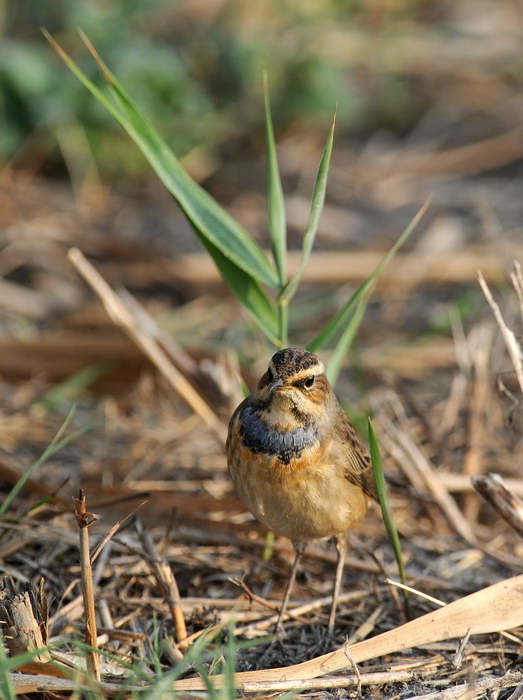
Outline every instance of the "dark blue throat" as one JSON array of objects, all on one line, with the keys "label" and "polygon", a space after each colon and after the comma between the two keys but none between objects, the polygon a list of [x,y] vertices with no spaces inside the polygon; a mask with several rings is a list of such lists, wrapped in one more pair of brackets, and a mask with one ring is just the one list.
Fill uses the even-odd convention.
[{"label": "dark blue throat", "polygon": [[289,431],[281,431],[263,421],[255,409],[247,404],[241,412],[239,418],[241,443],[255,453],[275,456],[285,465],[289,464],[292,458],[296,457],[306,448],[312,445],[317,441],[318,437],[314,428],[310,426],[297,428]]}]

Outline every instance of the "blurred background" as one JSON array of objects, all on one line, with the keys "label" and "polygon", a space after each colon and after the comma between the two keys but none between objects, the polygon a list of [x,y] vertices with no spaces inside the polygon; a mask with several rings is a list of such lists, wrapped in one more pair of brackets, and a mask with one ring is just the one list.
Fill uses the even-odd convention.
[{"label": "blurred background", "polygon": [[521,253],[523,126],[523,6],[517,0],[441,2],[380,0],[361,2],[268,0],[259,4],[222,0],[146,0],[1,3],[0,98],[2,181],[0,208],[0,372],[6,381],[31,387],[21,406],[58,389],[57,398],[93,400],[87,389],[126,393],[149,364],[139,349],[117,328],[65,258],[73,244],[89,256],[111,285],[129,289],[159,321],[162,328],[221,381],[226,400],[215,403],[225,420],[238,394],[232,389],[230,348],[234,348],[250,382],[259,375],[271,350],[223,287],[188,225],[132,143],[61,62],[40,32],[44,26],[95,81],[99,76],[76,31],[80,27],[189,170],[262,244],[267,247],[262,72],[268,72],[281,170],[285,189],[291,248],[299,249],[317,166],[336,104],[338,119],[328,192],[315,253],[291,313],[292,344],[304,344],[370,272],[427,198],[433,198],[428,212],[407,245],[381,278],[341,380],[342,394],[353,402],[386,375],[411,385],[422,402],[437,403],[448,394],[456,364],[455,339],[489,316],[475,277],[478,268],[504,293],[509,266]]},{"label": "blurred background", "polygon": [[[59,260],[72,243],[101,260],[112,283],[121,283],[156,303],[181,340],[195,352],[215,354],[218,347],[236,342],[249,360],[267,354],[231,306],[203,322],[192,309],[182,321],[184,305],[216,290],[216,280],[204,257],[179,258],[202,249],[134,145],[60,61],[40,32],[44,26],[95,80],[97,70],[76,33],[80,27],[193,175],[266,246],[262,72],[267,70],[287,205],[291,245],[298,249],[308,214],[309,199],[323,143],[336,105],[338,122],[326,209],[321,221],[317,249],[344,252],[339,258],[319,258],[308,267],[315,287],[305,287],[291,315],[295,343],[306,342],[311,330],[338,308],[352,286],[361,281],[429,195],[432,207],[408,246],[413,254],[395,267],[366,318],[368,360],[372,366],[391,366],[375,340],[385,338],[393,346],[399,329],[416,337],[434,333],[449,337],[449,308],[472,318],[483,302],[474,279],[477,267],[500,281],[521,240],[522,80],[522,6],[517,0],[441,2],[379,0],[241,3],[230,0],[144,0],[70,3],[57,1],[1,4],[0,90],[0,156],[3,162],[2,238],[3,282],[2,327],[15,339],[58,326],[89,299],[68,264]],[[56,357],[40,357],[45,376],[62,378],[86,363],[67,352],[63,365],[56,367]],[[16,353],[12,363],[4,352],[0,372],[28,376],[35,368]],[[442,364],[454,361],[443,343],[439,353]],[[424,295],[412,293],[422,280]],[[212,299],[230,303],[226,293]]]},{"label": "blurred background", "polygon": [[[229,0],[143,0],[72,3],[57,0],[47,3],[2,3],[2,157],[13,164],[64,179],[70,169],[86,168],[84,160],[92,156],[102,176],[128,181],[149,178],[136,151],[75,80],[66,73],[43,38],[39,28],[46,27],[91,74],[96,73],[77,37],[76,29],[82,27],[112,69],[179,154],[195,157],[194,150],[203,149],[205,169],[213,172],[225,153],[257,148],[263,117],[261,107],[261,74],[265,69],[270,77],[274,117],[282,138],[292,130],[297,140],[305,129],[315,134],[327,128],[334,106],[338,105],[338,146],[351,141],[358,150],[382,147],[392,153],[398,148],[422,146],[445,151],[504,133],[520,124],[521,96],[521,3],[507,0],[498,3],[373,0],[366,2],[300,2],[270,0],[253,5]],[[497,168],[517,161],[516,147],[474,163],[448,163],[455,175]]]},{"label": "blurred background", "polygon": [[[1,4],[0,97],[2,180],[0,207],[0,372],[7,381],[30,381],[37,397],[76,376],[64,396],[87,399],[86,388],[125,392],[148,364],[140,350],[117,329],[66,259],[66,250],[76,244],[96,265],[111,285],[128,288],[195,359],[211,366],[234,347],[250,381],[259,375],[271,350],[231,299],[182,216],[131,141],[61,62],[40,32],[44,26],[95,81],[98,71],[76,32],[80,27],[188,169],[262,244],[267,247],[262,72],[268,72],[277,142],[286,198],[291,248],[299,249],[319,159],[336,104],[338,120],[325,210],[321,219],[316,249],[291,312],[291,342],[303,345],[370,272],[426,199],[432,197],[429,211],[376,290],[340,383],[347,399],[356,400],[386,372],[441,401],[450,384],[456,361],[454,338],[486,317],[485,302],[475,279],[478,268],[503,291],[511,263],[521,252],[523,127],[523,6],[517,0],[444,2],[373,0],[363,2],[267,0],[258,4],[221,0],[144,0],[70,3],[57,1]],[[219,406],[226,418],[231,402]]]},{"label": "blurred background", "polygon": [[[420,225],[379,280],[336,389],[362,433],[368,413],[374,414],[391,482],[400,486],[392,503],[407,546],[409,572],[429,571],[434,578],[423,584],[444,599],[457,575],[463,592],[513,571],[521,543],[471,489],[469,477],[493,469],[519,480],[523,422],[517,386],[509,373],[499,394],[495,380],[511,367],[476,276],[481,268],[515,334],[521,335],[518,298],[508,282],[513,259],[523,260],[523,3],[519,0],[263,0],[103,0],[0,3],[0,479],[6,493],[49,444],[74,402],[77,407],[72,427],[90,430],[51,458],[27,482],[23,496],[31,503],[52,492],[54,532],[12,536],[7,550],[0,547],[1,564],[31,580],[43,572],[57,601],[77,573],[72,564],[59,578],[50,563],[74,549],[68,538],[70,497],[81,483],[96,501],[151,494],[143,519],[176,525],[178,548],[171,557],[182,595],[238,595],[228,578],[249,571],[250,580],[269,596],[271,581],[284,582],[291,550],[280,547],[269,580],[260,566],[261,530],[232,495],[223,453],[223,430],[238,397],[240,372],[251,388],[273,352],[224,287],[185,220],[133,144],[62,63],[40,32],[44,26],[99,85],[97,70],[76,32],[80,27],[194,177],[267,248],[262,72],[269,75],[275,130],[286,201],[291,250],[299,251],[316,172],[336,104],[338,119],[326,201],[315,249],[290,315],[292,345],[305,344],[369,274],[429,196],[432,202]],[[211,406],[221,428],[210,430],[150,363],[141,350],[114,322],[66,258],[70,247],[78,246],[114,289],[129,291],[161,329],[142,322]],[[430,485],[406,472],[405,435],[424,452],[445,492],[455,494],[464,519],[454,523],[435,503]],[[357,547],[369,547],[379,562],[392,563],[379,516],[352,535],[364,582],[381,568]],[[309,565],[316,595],[330,590],[329,559],[318,555]],[[498,561],[466,548],[476,537],[496,549]],[[193,630],[208,623],[214,612],[194,618]],[[122,581],[109,579],[117,601]]]},{"label": "blurred background", "polygon": [[[379,0],[241,3],[228,0],[144,0],[70,3],[57,1],[1,4],[0,88],[0,156],[3,161],[4,199],[2,209],[4,244],[24,248],[27,259],[3,262],[3,280],[22,283],[24,294],[11,317],[8,302],[3,309],[4,323],[16,333],[31,331],[31,322],[76,305],[62,281],[42,299],[42,288],[57,281],[35,250],[47,243],[56,252],[76,241],[87,253],[112,254],[139,255],[177,256],[202,250],[134,145],[64,66],[43,37],[40,28],[45,26],[94,79],[97,72],[76,32],[82,27],[107,63],[183,161],[186,169],[266,245],[262,71],[269,74],[274,119],[287,199],[291,243],[298,248],[308,212],[308,202],[323,142],[337,104],[338,122],[327,205],[320,228],[318,249],[346,251],[334,285],[352,284],[370,271],[371,261],[349,254],[363,249],[386,250],[429,194],[433,199],[431,209],[410,245],[417,250],[416,264],[397,272],[386,296],[387,316],[416,332],[448,327],[448,304],[469,312],[477,288],[468,286],[478,266],[499,274],[521,239],[522,79],[522,6],[517,0],[441,2]],[[347,292],[333,289],[326,269],[318,271],[312,297],[304,292],[293,316],[296,343],[307,338],[307,325],[335,309]],[[174,305],[193,297],[195,282],[163,270],[129,277],[122,266],[119,273],[124,284],[150,292],[153,280]],[[210,347],[243,330],[227,323],[221,332],[198,332],[190,343]],[[434,295],[421,302],[408,292],[422,277]],[[31,290],[40,294],[35,308],[21,320],[22,298],[30,305]],[[442,290],[441,281],[455,284]]]}]

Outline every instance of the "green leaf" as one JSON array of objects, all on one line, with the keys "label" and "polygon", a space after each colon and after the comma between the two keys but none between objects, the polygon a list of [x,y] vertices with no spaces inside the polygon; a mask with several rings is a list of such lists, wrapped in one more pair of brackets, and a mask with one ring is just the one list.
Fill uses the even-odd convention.
[{"label": "green leaf", "polygon": [[340,332],[350,315],[352,308],[369,288],[383,269],[390,261],[399,249],[411,234],[417,225],[427,209],[430,203],[430,198],[428,198],[407,227],[392,247],[378,264],[371,274],[359,287],[339,311],[307,345],[307,349],[313,352],[325,347],[336,334]]},{"label": "green leaf", "polygon": [[268,225],[270,236],[272,253],[279,274],[280,286],[283,287],[286,281],[286,257],[287,253],[286,230],[286,218],[283,192],[277,157],[272,120],[268,82],[266,74],[264,74],[264,95],[266,138],[267,175],[268,209]]},{"label": "green leaf", "polygon": [[335,348],[328,365],[326,373],[331,384],[335,385],[340,372],[343,360],[357,332],[362,318],[367,306],[368,300],[368,296],[362,296],[359,301],[350,320],[347,324]]},{"label": "green leaf", "polygon": [[320,216],[324,205],[328,174],[333,145],[334,134],[336,119],[336,112],[335,112],[331,128],[319,166],[315,182],[308,221],[304,235],[300,262],[297,270],[292,278],[288,283],[279,297],[287,302],[294,296],[302,276],[313,246],[317,231]]},{"label": "green leaf", "polygon": [[[392,546],[398,567],[402,583],[406,586],[406,573],[403,558],[400,540],[394,521],[389,503],[387,490],[382,462],[377,438],[372,421],[369,416],[368,421],[368,429],[369,443],[372,466],[376,488],[384,522],[389,540]],[[407,592],[402,588],[406,607],[408,606],[407,599]]]},{"label": "green leaf", "polygon": [[101,92],[47,32],[43,33],[73,73],[113,116],[138,146],[158,176],[176,200],[200,238],[208,241],[237,266],[257,280],[273,288],[279,288],[279,281],[276,272],[263,251],[249,234],[200,186],[188,175],[172,151],[102,61],[86,37],[81,33],[82,39],[98,64],[117,107],[111,104]]},{"label": "green leaf", "polygon": [[265,335],[274,345],[278,346],[278,323],[274,307],[270,299],[258,282],[233,262],[223,255],[219,249],[211,244],[208,240],[202,238],[202,243],[213,260],[223,278],[233,293],[249,311],[253,319]]}]

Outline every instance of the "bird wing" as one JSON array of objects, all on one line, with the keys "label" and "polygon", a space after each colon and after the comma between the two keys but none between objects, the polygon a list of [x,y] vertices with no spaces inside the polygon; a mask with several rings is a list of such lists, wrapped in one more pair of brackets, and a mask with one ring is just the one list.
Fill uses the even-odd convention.
[{"label": "bird wing", "polygon": [[360,488],[370,497],[377,500],[377,495],[369,453],[361,443],[350,420],[346,415],[344,411],[342,411],[343,418],[339,427],[343,443],[346,445],[346,478],[352,483]]}]

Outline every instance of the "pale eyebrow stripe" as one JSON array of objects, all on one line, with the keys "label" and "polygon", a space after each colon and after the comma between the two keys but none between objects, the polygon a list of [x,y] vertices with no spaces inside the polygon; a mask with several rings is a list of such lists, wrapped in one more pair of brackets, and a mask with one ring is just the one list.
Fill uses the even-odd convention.
[{"label": "pale eyebrow stripe", "polygon": [[324,366],[322,362],[317,363],[317,364],[292,374],[292,375],[288,378],[294,382],[310,376],[312,374],[316,376],[324,373]]},{"label": "pale eyebrow stripe", "polygon": [[[312,365],[289,376],[293,381],[298,381],[303,378],[310,376],[311,374],[318,375],[325,373],[325,369],[324,365],[322,361],[318,359],[315,365]],[[271,358],[271,360],[269,363],[268,369],[272,371],[273,375],[278,375]]]}]

